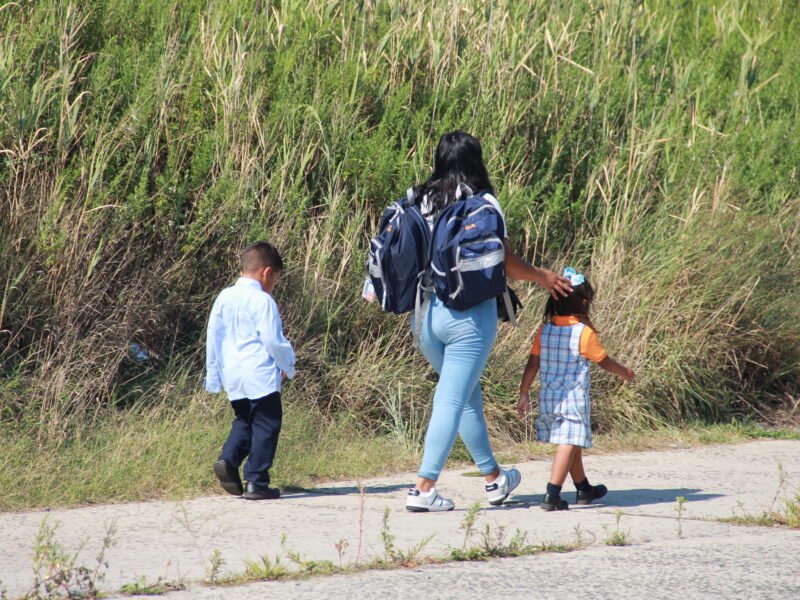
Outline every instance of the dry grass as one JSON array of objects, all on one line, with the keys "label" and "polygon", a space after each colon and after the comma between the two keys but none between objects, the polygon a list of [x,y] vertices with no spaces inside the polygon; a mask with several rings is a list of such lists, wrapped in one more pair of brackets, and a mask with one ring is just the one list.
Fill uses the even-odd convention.
[{"label": "dry grass", "polygon": [[[434,384],[428,368],[410,346],[406,320],[381,314],[358,299],[366,242],[382,206],[428,174],[432,147],[443,131],[465,127],[481,138],[492,177],[510,222],[512,246],[537,264],[558,269],[568,264],[587,272],[600,293],[593,311],[606,347],[640,373],[636,384],[625,386],[599,372],[594,382],[595,416],[601,432],[749,418],[767,421],[775,406],[790,406],[798,398],[800,200],[796,43],[800,21],[785,1],[700,3],[693,11],[663,2],[597,4],[460,0],[446,4],[342,3],[325,0],[276,6],[242,2],[45,2],[8,4],[0,10],[0,278],[0,425],[5,436],[30,440],[33,449],[58,448],[105,426],[123,438],[128,411],[192,409],[201,380],[203,327],[211,299],[235,275],[237,250],[253,239],[268,238],[283,250],[288,268],[277,292],[288,334],[298,348],[301,375],[286,395],[317,423],[316,432],[350,419],[370,434],[387,434],[396,440],[417,440]],[[529,440],[531,431],[512,414],[518,380],[541,309],[542,293],[520,285],[526,306],[520,330],[503,330],[483,382],[493,437],[506,443]],[[146,347],[157,360],[137,364],[129,354],[130,341]]]}]

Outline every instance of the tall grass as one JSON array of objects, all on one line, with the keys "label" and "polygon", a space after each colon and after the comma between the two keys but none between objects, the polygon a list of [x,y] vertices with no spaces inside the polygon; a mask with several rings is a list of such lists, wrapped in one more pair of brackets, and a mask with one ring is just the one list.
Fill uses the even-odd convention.
[{"label": "tall grass", "polygon": [[[575,3],[457,0],[447,3],[295,1],[269,2],[48,0],[0,6],[0,347],[3,433],[6,439],[24,438],[43,452],[74,442],[74,433],[138,413],[163,416],[162,410],[209,402],[201,389],[203,323],[214,295],[235,276],[237,252],[246,242],[265,237],[281,247],[288,267],[277,292],[288,334],[298,348],[300,375],[286,390],[286,401],[302,407],[321,426],[352,418],[362,435],[384,432],[418,441],[413,427],[429,401],[434,379],[411,347],[405,319],[385,315],[358,299],[366,242],[384,205],[427,175],[436,138],[449,129],[464,128],[478,136],[508,218],[513,247],[539,265],[584,269],[600,292],[593,311],[607,349],[636,368],[639,379],[626,387],[599,372],[593,397],[601,430],[758,416],[798,393],[800,348],[798,282],[800,56],[794,51],[800,20],[792,2],[709,1],[677,6],[668,1]],[[512,417],[511,402],[543,301],[541,291],[519,286],[526,303],[522,329],[502,331],[484,381],[491,426],[499,438],[524,436],[524,427]],[[146,347],[156,359],[138,364],[128,350],[131,341]]]}]

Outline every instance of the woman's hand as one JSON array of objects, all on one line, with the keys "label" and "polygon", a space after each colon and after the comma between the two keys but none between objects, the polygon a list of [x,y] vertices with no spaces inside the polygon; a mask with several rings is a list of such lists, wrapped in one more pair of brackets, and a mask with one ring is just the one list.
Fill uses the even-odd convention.
[{"label": "woman's hand", "polygon": [[560,296],[566,296],[572,289],[569,280],[549,270],[533,266],[520,258],[509,249],[508,240],[504,240],[505,250],[505,268],[507,276],[514,279],[533,282],[539,284],[548,291],[555,300]]},{"label": "woman's hand", "polygon": [[540,269],[541,273],[541,281],[538,283],[547,290],[554,299],[558,299],[561,296],[565,296],[572,291],[572,288],[569,280],[552,271],[545,269]]},{"label": "woman's hand", "polygon": [[526,393],[520,393],[519,400],[517,404],[517,411],[520,418],[523,420],[530,409],[530,404],[529,395]]}]

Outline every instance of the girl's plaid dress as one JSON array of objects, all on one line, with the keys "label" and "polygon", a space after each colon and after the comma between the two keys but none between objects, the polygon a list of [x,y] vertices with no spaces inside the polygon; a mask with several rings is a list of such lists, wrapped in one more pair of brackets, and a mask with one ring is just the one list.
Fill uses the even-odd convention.
[{"label": "girl's plaid dress", "polygon": [[536,425],[538,440],[556,444],[566,444],[589,448],[592,444],[590,417],[590,358],[598,362],[607,356],[594,331],[575,317],[555,317],[553,322],[545,323],[539,331],[531,353],[540,355],[540,390],[539,411]]}]

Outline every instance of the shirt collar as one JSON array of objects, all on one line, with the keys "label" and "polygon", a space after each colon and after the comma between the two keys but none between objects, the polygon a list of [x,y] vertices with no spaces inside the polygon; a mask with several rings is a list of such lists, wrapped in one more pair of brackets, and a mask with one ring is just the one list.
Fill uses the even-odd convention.
[{"label": "shirt collar", "polygon": [[566,316],[554,315],[552,319],[553,324],[557,326],[564,326],[578,324],[582,323],[581,319],[574,315],[570,315]]},{"label": "shirt collar", "polygon": [[250,287],[258,290],[263,292],[260,282],[254,279],[242,276],[240,276],[237,280],[234,285],[241,286]]}]

